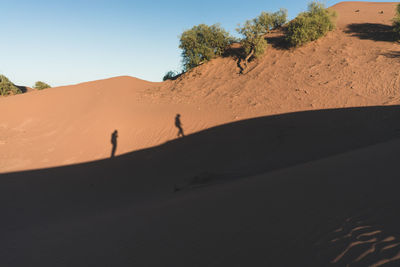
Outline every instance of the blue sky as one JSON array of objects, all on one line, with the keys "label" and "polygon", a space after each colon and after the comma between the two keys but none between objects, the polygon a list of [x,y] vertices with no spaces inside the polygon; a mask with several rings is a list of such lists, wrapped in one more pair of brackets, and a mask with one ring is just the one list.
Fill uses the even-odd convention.
[{"label": "blue sky", "polygon": [[[0,22],[2,26],[2,37],[0,43],[0,73],[5,75],[18,85],[32,86],[35,81],[42,80],[54,86],[65,85],[123,75],[128,75],[151,81],[160,81],[165,73],[170,70],[181,70],[181,59],[179,47],[179,36],[183,31],[201,23],[211,24],[220,23],[222,27],[234,34],[237,24],[253,18],[263,11],[276,11],[282,7],[288,9],[290,18],[307,9],[308,0],[282,0],[278,1],[256,0],[207,0],[197,1],[171,0],[167,1],[157,0],[150,1],[124,0],[35,0],[0,0],[1,11]],[[326,5],[330,6],[341,1],[325,1]]]}]

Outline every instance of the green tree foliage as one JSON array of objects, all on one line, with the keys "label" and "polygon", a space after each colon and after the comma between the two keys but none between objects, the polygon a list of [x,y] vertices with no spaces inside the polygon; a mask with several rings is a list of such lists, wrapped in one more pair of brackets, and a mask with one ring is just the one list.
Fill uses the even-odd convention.
[{"label": "green tree foliage", "polygon": [[11,94],[19,94],[23,92],[16,86],[5,76],[4,75],[0,75],[0,95],[3,96]]},{"label": "green tree foliage", "polygon": [[180,75],[177,72],[173,71],[169,71],[164,75],[163,80],[164,81],[169,80],[173,80],[177,77],[176,76]]},{"label": "green tree foliage", "polygon": [[255,23],[260,25],[264,27],[264,32],[267,33],[271,30],[274,29],[281,27],[286,23],[287,19],[287,10],[281,8],[280,10],[274,13],[263,12],[255,19]]},{"label": "green tree foliage", "polygon": [[244,25],[236,29],[238,33],[242,35],[243,39],[241,40],[241,44],[245,53],[245,65],[252,57],[256,58],[264,53],[267,46],[267,42],[264,37],[265,32],[265,28],[262,24],[258,23],[257,19],[256,19],[246,21]]},{"label": "green tree foliage", "polygon": [[246,21],[243,26],[240,26],[236,29],[238,33],[242,35],[241,43],[245,54],[244,58],[245,66],[246,66],[248,61],[252,58],[256,58],[263,54],[267,46],[267,42],[264,37],[264,35],[272,30],[280,27],[286,23],[287,17],[287,9],[281,9],[274,13],[263,12],[255,19]]},{"label": "green tree foliage", "polygon": [[307,12],[300,13],[296,18],[288,23],[286,35],[286,39],[291,46],[300,46],[304,44],[318,39],[326,35],[326,33],[334,29],[335,25],[332,18],[336,17],[336,13],[329,10],[325,8],[324,4],[316,2],[313,2],[309,4]]},{"label": "green tree foliage", "polygon": [[47,84],[46,83],[41,81],[37,81],[33,87],[34,88],[38,90],[42,90],[44,89],[51,88],[51,86]]},{"label": "green tree foliage", "polygon": [[182,53],[184,69],[186,71],[191,69],[203,63],[223,54],[227,48],[232,42],[233,38],[229,36],[229,33],[222,29],[219,24],[215,24],[210,26],[203,24],[195,26],[192,29],[184,31],[180,37],[180,43],[179,47],[184,51]]},{"label": "green tree foliage", "polygon": [[393,28],[395,35],[396,39],[399,40],[400,38],[400,4],[398,4],[396,10],[396,15],[394,19],[393,20],[393,27],[395,28]]}]

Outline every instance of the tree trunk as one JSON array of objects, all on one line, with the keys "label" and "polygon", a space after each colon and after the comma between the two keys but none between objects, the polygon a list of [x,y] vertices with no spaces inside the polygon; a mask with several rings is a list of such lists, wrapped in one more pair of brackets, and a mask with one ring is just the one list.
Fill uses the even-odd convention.
[{"label": "tree trunk", "polygon": [[[251,47],[250,53],[246,56],[247,57],[243,60],[240,58],[239,59],[238,64],[237,64],[240,69],[240,74],[243,74],[243,72],[247,67],[247,65],[250,59],[254,54],[254,50],[256,49],[252,48]],[[243,67],[242,65],[241,65],[242,61],[243,61]]]}]

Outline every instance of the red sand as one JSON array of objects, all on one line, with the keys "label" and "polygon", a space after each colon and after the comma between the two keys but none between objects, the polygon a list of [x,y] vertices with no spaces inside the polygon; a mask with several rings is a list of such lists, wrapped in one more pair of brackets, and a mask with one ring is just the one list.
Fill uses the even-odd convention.
[{"label": "red sand", "polygon": [[[338,12],[338,29],[319,40],[297,49],[286,50],[271,46],[263,57],[251,63],[242,76],[233,58],[220,58],[198,67],[175,81],[152,83],[129,77],[121,77],[40,91],[0,99],[0,114],[7,114],[0,122],[0,192],[1,229],[0,266],[331,266],[380,266],[387,263],[397,265],[400,260],[400,241],[398,207],[400,202],[398,166],[400,150],[400,95],[399,44],[389,40],[390,23],[396,3],[343,2],[332,7]],[[116,159],[95,160],[109,157],[111,150],[111,134],[116,128],[119,133]],[[189,136],[176,140],[175,113],[182,114],[183,129]],[[54,168],[45,168],[72,164],[76,165]],[[280,35],[276,31],[269,38]]]},{"label": "red sand", "polygon": [[[4,172],[48,167],[89,161],[108,157],[111,149],[110,139],[112,131],[118,128],[120,135],[118,142],[117,155],[142,148],[154,146],[175,138],[176,132],[173,122],[176,113],[181,113],[185,131],[190,133],[223,123],[245,118],[305,110],[380,105],[394,105],[400,103],[400,72],[398,55],[400,48],[397,43],[384,41],[388,34],[376,32],[382,29],[382,25],[366,25],[370,32],[365,34],[356,32],[365,30],[360,23],[378,23],[389,26],[394,14],[395,3],[379,3],[345,2],[332,7],[338,12],[338,29],[319,40],[298,49],[286,50],[270,47],[262,58],[251,63],[245,74],[240,75],[234,58],[219,58],[195,69],[177,80],[160,83],[151,83],[128,77],[121,77],[57,88],[0,99],[0,114],[8,114],[0,122],[0,171]],[[355,23],[349,33],[348,26]]]}]

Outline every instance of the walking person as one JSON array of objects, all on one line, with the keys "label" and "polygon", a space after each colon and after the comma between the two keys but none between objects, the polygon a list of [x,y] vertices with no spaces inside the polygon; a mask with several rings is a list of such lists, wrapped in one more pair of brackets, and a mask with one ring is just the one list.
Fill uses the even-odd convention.
[{"label": "walking person", "polygon": [[177,136],[180,137],[184,137],[184,133],[182,128],[182,124],[180,120],[180,114],[177,114],[175,118],[175,125],[178,129],[179,130]]},{"label": "walking person", "polygon": [[117,146],[118,131],[116,129],[112,134],[111,139],[112,149],[111,153],[111,157],[112,159],[115,155],[116,150]]}]

